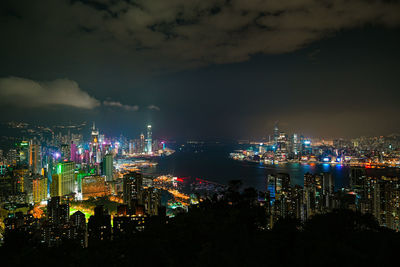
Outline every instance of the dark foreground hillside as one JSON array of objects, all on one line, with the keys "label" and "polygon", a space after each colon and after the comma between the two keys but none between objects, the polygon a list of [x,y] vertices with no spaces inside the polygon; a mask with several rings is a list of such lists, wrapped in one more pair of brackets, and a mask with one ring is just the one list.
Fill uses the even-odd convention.
[{"label": "dark foreground hillside", "polygon": [[124,239],[98,245],[83,249],[74,244],[67,244],[54,248],[44,248],[24,242],[24,236],[9,236],[1,250],[2,266],[26,266],[30,265],[53,266],[383,266],[393,262],[397,262],[400,249],[400,235],[385,228],[381,228],[371,216],[358,214],[348,210],[338,210],[328,214],[315,216],[302,226],[297,220],[286,219],[278,221],[272,231],[264,229],[267,219],[265,210],[245,195],[235,195],[235,201],[220,200],[204,201],[200,206],[192,208],[188,213],[178,215],[166,225],[155,222],[148,226],[146,231]]}]

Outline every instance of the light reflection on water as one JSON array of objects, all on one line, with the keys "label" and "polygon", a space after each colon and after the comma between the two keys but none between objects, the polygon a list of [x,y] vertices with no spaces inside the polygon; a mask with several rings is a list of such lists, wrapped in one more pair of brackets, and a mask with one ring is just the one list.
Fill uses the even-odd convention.
[{"label": "light reflection on water", "polygon": [[[335,188],[341,188],[348,185],[350,167],[341,165],[313,163],[308,164],[304,163],[286,163],[271,165],[265,165],[257,163],[235,161],[229,158],[229,154],[230,150],[226,148],[216,148],[205,149],[200,153],[196,153],[189,151],[178,152],[166,158],[159,159],[156,167],[147,170],[148,173],[156,175],[161,174],[171,174],[180,177],[184,177],[201,178],[223,184],[227,184],[231,180],[242,180],[245,187],[253,187],[259,190],[265,190],[267,175],[275,173],[289,173],[292,185],[303,185],[304,179],[304,174],[308,172],[313,173],[331,172],[335,180]],[[394,170],[395,174],[400,174],[400,170]]]}]

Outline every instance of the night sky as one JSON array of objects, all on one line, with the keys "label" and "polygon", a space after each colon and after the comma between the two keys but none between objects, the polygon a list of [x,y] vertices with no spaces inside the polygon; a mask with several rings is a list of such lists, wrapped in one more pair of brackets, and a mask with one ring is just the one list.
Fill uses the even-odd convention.
[{"label": "night sky", "polygon": [[282,130],[314,136],[337,137],[352,137],[360,135],[383,135],[400,132],[400,1],[348,0],[333,1],[299,0],[233,0],[229,1],[193,0],[42,0],[12,1],[1,0],[0,5],[0,103],[1,121],[15,120],[48,124],[71,122],[94,121],[105,133],[135,135],[144,130],[146,124],[151,123],[157,136],[168,138],[207,139],[260,138],[272,133],[273,123],[278,120]]}]

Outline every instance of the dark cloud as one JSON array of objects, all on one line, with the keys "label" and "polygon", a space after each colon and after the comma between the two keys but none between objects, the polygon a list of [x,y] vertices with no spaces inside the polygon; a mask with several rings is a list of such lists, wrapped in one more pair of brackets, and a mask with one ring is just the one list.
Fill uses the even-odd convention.
[{"label": "dark cloud", "polygon": [[132,65],[139,64],[141,69],[146,61],[148,69],[173,66],[172,59],[179,68],[198,66],[216,63],[228,63],[246,61],[251,56],[259,53],[266,54],[275,54],[292,52],[339,30],[357,27],[367,24],[376,24],[388,26],[397,26],[400,22],[400,1],[332,0],[321,1],[313,0],[273,0],[269,1],[257,0],[197,0],[193,1],[179,0],[140,0],[132,1],[112,0],[52,1],[43,2],[27,1],[25,7],[13,0],[7,10],[13,10],[7,18],[3,20],[2,27],[14,29],[23,26],[38,31],[36,37],[40,37],[44,33],[54,34],[53,38],[60,34],[72,41],[83,38],[100,50],[109,48],[120,49],[120,53],[135,59]]}]

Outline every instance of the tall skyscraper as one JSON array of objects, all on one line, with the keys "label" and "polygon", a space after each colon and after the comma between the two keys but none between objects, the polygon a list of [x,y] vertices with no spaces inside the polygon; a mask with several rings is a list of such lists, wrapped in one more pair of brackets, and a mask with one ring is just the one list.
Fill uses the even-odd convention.
[{"label": "tall skyscraper", "polygon": [[274,145],[276,145],[278,141],[279,136],[279,132],[278,123],[277,121],[274,126],[273,138],[274,140]]},{"label": "tall skyscraper", "polygon": [[70,160],[74,162],[78,162],[78,152],[76,144],[72,141],[70,147]]},{"label": "tall skyscraper", "polygon": [[296,133],[292,135],[291,144],[292,154],[295,156],[299,154],[299,139],[297,134]]},{"label": "tall skyscraper", "polygon": [[61,160],[64,160],[69,161],[71,157],[71,149],[69,144],[62,144],[61,147]]},{"label": "tall skyscraper", "polygon": [[68,222],[69,220],[69,203],[62,204],[61,202],[61,198],[59,197],[52,197],[48,202],[47,206],[47,210],[48,216],[50,222],[55,225],[64,224]]},{"label": "tall skyscraper", "polygon": [[22,141],[21,143],[17,144],[18,151],[17,153],[19,157],[18,165],[29,165],[29,142],[27,141]]},{"label": "tall skyscraper", "polygon": [[40,149],[40,145],[33,143],[33,141],[31,141],[29,147],[29,166],[31,171],[35,174],[39,174],[41,170],[41,166]]},{"label": "tall skyscraper", "polygon": [[289,174],[283,173],[277,173],[279,174],[268,175],[267,180],[267,189],[269,197],[270,203],[267,204],[270,206],[270,227],[273,227],[274,222],[280,217],[284,217],[288,216],[291,208],[290,198],[291,192],[290,182],[290,178]]},{"label": "tall skyscraper", "polygon": [[129,204],[127,205],[132,205],[132,201],[136,201],[139,202],[141,195],[142,188],[143,178],[142,174],[138,172],[131,172],[129,173],[124,175],[123,180],[123,195],[124,203]]},{"label": "tall skyscraper", "polygon": [[143,153],[146,152],[145,144],[145,140],[144,135],[145,134],[141,133],[140,138],[139,149],[139,153]]},{"label": "tall skyscraper", "polygon": [[87,245],[86,223],[85,214],[80,211],[76,211],[75,213],[70,216],[70,221],[72,228],[72,239],[77,240],[82,247],[86,247]]},{"label": "tall skyscraper", "polygon": [[91,135],[91,142],[94,143],[98,143],[99,141],[98,142],[99,135],[99,131],[96,129],[94,121],[93,123]]},{"label": "tall skyscraper", "polygon": [[7,154],[7,164],[14,166],[18,165],[17,164],[18,158],[18,154],[16,149],[10,149]]},{"label": "tall skyscraper", "polygon": [[104,158],[103,159],[103,166],[102,171],[103,169],[103,175],[107,176],[106,177],[106,181],[108,182],[113,180],[113,155],[111,154],[106,154]]},{"label": "tall skyscraper", "polygon": [[147,137],[146,141],[147,149],[147,154],[151,154],[152,152],[152,127],[153,126],[149,125],[147,127]]},{"label": "tall skyscraper", "polygon": [[142,191],[141,204],[144,205],[145,212],[151,216],[153,216],[158,215],[158,211],[161,205],[161,192],[154,188],[150,187],[148,188],[147,188]]},{"label": "tall skyscraper", "polygon": [[103,206],[97,206],[94,210],[94,215],[93,215],[89,218],[88,225],[88,233],[89,245],[92,246],[101,242],[111,240],[111,216],[106,213],[108,212],[105,211]]},{"label": "tall skyscraper", "polygon": [[37,177],[33,178],[32,182],[33,200],[36,203],[46,200],[47,196],[47,190],[48,186],[47,181],[47,177],[45,177],[39,176],[41,177]]},{"label": "tall skyscraper", "polygon": [[287,194],[290,190],[290,178],[289,174],[283,173],[277,173],[279,174],[268,175],[267,180],[267,190],[269,191],[270,195],[272,201],[277,200],[279,200],[282,196],[283,195]]},{"label": "tall skyscraper", "polygon": [[96,129],[94,121],[93,124],[91,134],[91,152],[91,162],[94,163],[98,163],[99,161],[98,156],[99,142],[99,131]]},{"label": "tall skyscraper", "polygon": [[322,192],[323,196],[324,208],[329,210],[333,208],[334,188],[335,187],[334,180],[332,173],[326,172],[322,174]]}]

